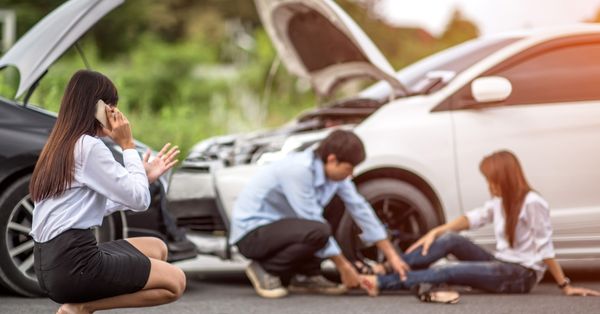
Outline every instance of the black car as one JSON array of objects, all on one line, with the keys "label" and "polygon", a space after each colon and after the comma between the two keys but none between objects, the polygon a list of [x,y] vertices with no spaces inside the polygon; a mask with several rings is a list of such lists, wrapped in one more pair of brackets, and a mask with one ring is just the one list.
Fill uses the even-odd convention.
[{"label": "black car", "polygon": [[[20,79],[15,99],[24,96],[22,102],[0,97],[0,284],[17,293],[26,296],[36,296],[41,294],[33,268],[33,241],[29,234],[31,227],[33,203],[30,199],[28,185],[37,159],[56,120],[56,115],[27,103],[35,88],[50,66],[92,26],[102,17],[121,4],[124,0],[72,0],[64,4],[45,17],[18,41],[0,60],[0,69],[13,65],[19,71]],[[170,173],[166,173],[155,183],[150,186],[152,201],[150,208],[146,212],[136,213],[131,211],[115,213],[105,218],[101,227],[96,229],[96,235],[99,241],[104,241],[133,236],[156,236],[168,242],[170,261],[194,257],[196,253],[195,248],[186,240],[184,231],[176,226],[174,221],[166,209],[164,198],[168,185]],[[122,150],[109,139],[103,139],[117,160],[122,163]],[[148,147],[136,141],[137,148],[141,155]]]}]

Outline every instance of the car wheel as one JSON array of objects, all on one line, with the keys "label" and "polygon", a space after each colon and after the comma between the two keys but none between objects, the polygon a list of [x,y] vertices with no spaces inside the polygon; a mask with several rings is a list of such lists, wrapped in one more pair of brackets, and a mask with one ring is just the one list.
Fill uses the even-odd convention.
[{"label": "car wheel", "polygon": [[[31,231],[33,210],[34,206],[29,194],[29,183],[32,176],[28,175],[19,179],[9,186],[0,197],[0,279],[6,287],[19,294],[26,296],[41,296],[42,292],[38,285],[33,265],[33,240],[29,233]],[[118,233],[116,228],[118,220],[121,216],[113,215],[105,218],[101,227],[95,230],[96,237],[101,242],[113,240]]]},{"label": "car wheel", "polygon": [[[371,205],[379,218],[386,228],[392,244],[397,248],[404,250],[415,241],[429,230],[440,224],[436,211],[430,200],[418,189],[409,183],[394,179],[384,178],[369,181],[362,184],[358,187],[359,192]],[[364,245],[358,236],[361,232],[347,211],[342,218],[336,233],[336,237],[345,256],[351,259],[365,259],[377,262],[384,262],[384,255],[374,246]]]}]

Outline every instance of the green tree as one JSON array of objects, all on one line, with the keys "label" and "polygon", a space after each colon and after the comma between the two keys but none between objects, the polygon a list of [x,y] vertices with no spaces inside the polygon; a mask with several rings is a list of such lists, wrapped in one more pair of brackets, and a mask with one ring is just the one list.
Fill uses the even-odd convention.
[{"label": "green tree", "polygon": [[339,0],[338,3],[357,23],[365,32],[388,59],[395,68],[401,68],[437,51],[460,43],[478,36],[478,30],[476,25],[464,18],[460,12],[456,10],[451,21],[448,25],[446,30],[440,38],[436,38],[425,30],[419,28],[397,27],[390,25],[388,22],[377,15],[376,10],[377,6],[381,3],[381,0]]}]

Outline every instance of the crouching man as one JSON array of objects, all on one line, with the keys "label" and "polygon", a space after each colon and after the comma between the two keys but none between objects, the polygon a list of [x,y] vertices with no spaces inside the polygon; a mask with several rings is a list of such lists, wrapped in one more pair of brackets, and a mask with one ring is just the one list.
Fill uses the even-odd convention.
[{"label": "crouching man", "polygon": [[[404,277],[408,267],[398,255],[387,238],[386,231],[369,204],[357,191],[350,177],[355,166],[365,160],[365,151],[362,141],[351,131],[336,130],[322,141],[317,149],[288,155],[284,158],[261,169],[249,182],[234,205],[230,243],[236,245],[242,255],[251,260],[246,272],[258,295],[267,298],[280,298],[292,291],[331,294],[342,294],[349,288],[359,287],[358,273],[341,251],[331,233],[331,228],[323,216],[323,209],[337,193],[354,221],[362,230],[361,239],[367,243],[374,243],[383,252],[393,269]],[[328,258],[332,260],[340,274],[343,285],[331,282],[321,275],[321,261]]]}]

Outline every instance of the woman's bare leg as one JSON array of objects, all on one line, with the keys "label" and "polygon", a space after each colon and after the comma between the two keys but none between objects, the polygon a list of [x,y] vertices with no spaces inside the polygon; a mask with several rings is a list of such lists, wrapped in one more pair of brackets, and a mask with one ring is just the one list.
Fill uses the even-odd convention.
[{"label": "woman's bare leg", "polygon": [[124,239],[135,247],[146,256],[159,260],[166,261],[168,253],[168,249],[165,243],[161,239],[154,237],[136,237]]},{"label": "woman's bare leg", "polygon": [[180,298],[185,289],[186,283],[185,275],[182,270],[175,266],[160,260],[150,258],[151,264],[151,271],[147,282],[142,290],[129,294],[121,295],[89,302],[76,304],[65,304],[60,307],[57,313],[92,313],[99,310],[104,310],[118,308],[155,306],[172,302]]}]

